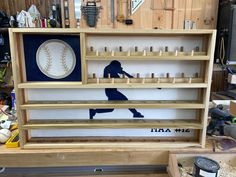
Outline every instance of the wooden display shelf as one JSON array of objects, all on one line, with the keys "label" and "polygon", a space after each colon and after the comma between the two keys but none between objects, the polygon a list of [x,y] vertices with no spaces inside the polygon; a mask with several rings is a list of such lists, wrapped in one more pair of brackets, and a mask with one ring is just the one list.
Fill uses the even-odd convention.
[{"label": "wooden display shelf", "polygon": [[163,108],[184,109],[201,109],[205,108],[205,105],[196,101],[46,101],[31,101],[33,102],[28,102],[19,106],[22,109],[73,109],[94,108],[105,108],[103,109],[110,108],[121,108],[119,109],[126,108]]},{"label": "wooden display shelf", "polygon": [[24,129],[50,129],[71,128],[87,128],[91,129],[98,128],[176,128],[197,129],[202,129],[203,127],[202,125],[195,120],[144,120],[136,119],[136,121],[135,118],[132,120],[80,120],[31,120],[21,127]]},{"label": "wooden display shelf", "polygon": [[187,36],[210,35],[212,34],[214,30],[206,29],[196,30],[168,29],[164,30],[160,29],[154,29],[156,30],[148,29],[133,30],[127,29],[129,30],[121,29],[114,30],[110,29],[81,29],[69,28],[65,29],[61,28],[57,29],[43,28],[38,29],[36,28],[28,29],[30,28],[9,28],[10,32],[16,33],[31,34],[71,34],[86,33],[90,35],[99,35],[97,34],[108,36],[106,35],[129,36],[133,35],[135,36],[139,35],[152,36],[157,36],[157,35],[161,36],[165,35],[170,36]]},{"label": "wooden display shelf", "polygon": [[86,52],[89,53],[85,56],[86,60],[104,60],[111,61],[115,59],[118,60],[160,60],[160,61],[164,60],[173,61],[199,61],[206,60],[204,61],[210,60],[210,56],[208,56],[207,57],[206,52],[195,52],[193,56],[191,56],[191,51],[190,53],[180,52],[176,55],[176,57],[174,52],[164,52],[161,54],[160,54],[157,52],[151,52],[153,53],[147,52],[147,54],[143,54],[142,52],[131,52],[129,55],[129,52],[114,52],[114,55],[113,55],[109,52],[99,52],[96,56],[96,52]]},{"label": "wooden display shelf", "polygon": [[88,148],[91,149],[107,148],[114,149],[112,148],[128,150],[132,149],[141,150],[145,150],[149,149],[150,150],[167,148],[171,149],[182,148],[196,147],[200,147],[202,146],[198,143],[200,142],[177,141],[176,142],[172,141],[173,142],[145,142],[147,143],[141,142],[126,142],[128,143],[120,142],[108,142],[104,143],[92,142],[83,142],[85,143],[80,142],[68,143],[70,142],[58,143],[54,143],[56,142],[50,143],[45,143],[41,142],[37,143],[26,143],[23,148],[26,149],[51,149],[55,148],[55,147],[59,149],[78,148],[84,149]]},{"label": "wooden display shelf", "polygon": [[98,88],[96,89],[103,88],[154,88],[205,88],[207,87],[207,83],[203,83],[201,79],[192,78],[192,82],[188,84],[189,78],[184,79],[180,79],[185,83],[179,82],[179,79],[176,79],[175,83],[173,85],[173,78],[165,79],[167,82],[169,79],[169,83],[161,81],[159,82],[161,83],[157,83],[157,79],[152,82],[149,82],[149,79],[145,79],[145,83],[143,83],[142,79],[138,79],[137,81],[139,82],[135,83],[132,83],[133,79],[130,80],[130,83],[127,84],[127,79],[114,79],[114,83],[112,83],[112,79],[105,79],[103,78],[99,79],[99,83],[97,83],[97,79],[95,79],[89,78],[87,84],[83,84],[80,82],[30,82],[22,83],[18,84],[18,88],[23,89],[76,89],[83,88],[87,89]]},{"label": "wooden display shelf", "polygon": [[[71,29],[9,29],[13,70],[14,83],[17,102],[17,110],[21,147],[26,149],[47,148],[75,148],[97,150],[97,149],[128,150],[134,151],[139,150],[153,150],[164,148],[205,147],[206,132],[208,109],[208,104],[213,62],[216,30],[125,30]],[[77,57],[82,67],[77,71],[81,71],[81,81],[75,82],[46,82],[28,82],[27,78],[26,58],[24,46],[24,34],[42,35],[47,36],[62,36],[66,38],[69,36],[79,36],[78,43],[81,58]],[[89,128],[113,128],[118,127],[122,128],[151,127],[164,128],[190,128],[195,129],[194,134],[189,140],[184,139],[180,140],[175,136],[173,141],[169,141],[168,137],[164,137],[162,140],[150,142],[141,139],[134,142],[130,141],[124,142],[117,140],[112,141],[112,139],[102,142],[92,142],[84,140],[83,142],[56,142],[50,139],[49,142],[45,139],[40,142],[30,142],[30,131],[34,129],[58,129]],[[195,101],[174,101],[139,100],[135,101],[81,101],[77,100],[61,101],[59,97],[54,102],[50,96],[47,101],[42,101],[29,102],[30,94],[29,89],[38,89],[39,92],[48,89],[64,89],[69,92],[72,89],[82,89],[127,88],[194,88],[198,89]],[[54,122],[48,119],[44,121],[40,120],[38,122],[31,120],[30,110],[42,110],[44,113],[51,109],[89,109],[92,108],[116,108],[120,109],[133,108],[147,109],[151,108],[160,109],[185,109],[197,110],[195,116],[199,118],[198,122],[190,121],[184,121],[154,120],[150,121],[138,120],[120,121],[116,122],[109,120],[102,122],[98,120],[65,122],[58,120]],[[142,78],[138,76],[147,74],[145,69],[142,73],[137,74],[137,78],[96,78],[95,74],[89,72],[94,63],[101,61],[99,65],[107,61],[119,60],[141,61],[140,63],[145,65],[145,61],[152,61],[158,63],[160,60],[163,65],[167,65],[173,62],[178,69],[176,72],[182,72],[181,67],[184,62],[177,61],[190,61],[192,69],[182,71],[190,74],[188,78],[183,73],[181,78],[170,76],[167,72],[167,76],[162,78],[155,78],[154,74],[149,78]],[[140,41],[145,38],[145,42],[136,46],[128,45],[135,48],[134,52],[122,46],[123,42],[119,43],[119,40],[129,40],[129,36],[136,38]],[[158,38],[163,39],[162,44],[166,42],[167,48],[181,48],[185,52],[175,51],[168,52],[162,51],[156,51],[155,49],[165,47],[159,42]],[[109,39],[113,37],[120,39],[111,44],[112,49],[104,48],[105,52],[94,50],[92,47],[97,48],[108,45],[106,40],[113,41]],[[164,70],[159,72],[154,68],[152,72],[159,76]],[[154,47],[146,51],[137,50],[147,48],[148,47]],[[86,48],[92,45],[91,52]],[[89,78],[88,74],[93,74],[93,78]],[[100,71],[93,71],[99,76]],[[200,48],[200,52],[197,52],[196,46]],[[196,40],[190,47],[187,45]],[[117,48],[118,46],[120,50],[109,51]],[[194,77],[190,77],[196,74],[191,72],[199,72]],[[166,72],[171,68],[166,67]],[[26,124],[26,119],[31,121]],[[96,45],[92,46],[95,41]]]}]

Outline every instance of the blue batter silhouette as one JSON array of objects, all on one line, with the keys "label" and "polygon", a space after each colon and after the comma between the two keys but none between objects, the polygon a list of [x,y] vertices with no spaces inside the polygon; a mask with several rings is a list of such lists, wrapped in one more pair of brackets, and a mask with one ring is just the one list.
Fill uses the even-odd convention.
[{"label": "blue batter silhouette", "polygon": [[[130,78],[132,78],[134,77],[124,71],[123,70],[123,69],[120,62],[116,60],[113,60],[109,65],[105,67],[103,76],[104,78],[108,78],[109,73],[110,75],[110,77],[113,78],[120,78],[119,74],[123,74]],[[118,88],[106,88],[105,91],[106,96],[107,96],[109,101],[113,101],[117,100],[118,101],[122,100],[123,101],[128,100],[128,98],[120,92],[116,89]],[[90,109],[89,111],[90,117],[92,120],[96,113],[106,113],[114,111],[114,109]],[[128,109],[133,113],[133,117],[136,118],[143,118],[144,116],[135,109],[133,108]]]}]

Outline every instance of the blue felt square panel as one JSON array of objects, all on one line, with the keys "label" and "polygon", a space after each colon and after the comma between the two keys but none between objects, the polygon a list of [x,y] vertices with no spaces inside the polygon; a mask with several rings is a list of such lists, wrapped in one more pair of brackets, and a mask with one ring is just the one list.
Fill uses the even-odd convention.
[{"label": "blue felt square panel", "polygon": [[[80,37],[77,35],[40,35],[27,34],[23,35],[24,48],[25,58],[26,71],[27,81],[81,81],[81,63],[80,42]],[[42,44],[49,40],[60,40],[64,42],[70,46],[74,52],[76,59],[76,63],[73,71],[67,76],[61,79],[54,79],[49,77],[42,72],[41,71],[37,64],[36,59],[36,55],[37,51],[41,45]]]}]

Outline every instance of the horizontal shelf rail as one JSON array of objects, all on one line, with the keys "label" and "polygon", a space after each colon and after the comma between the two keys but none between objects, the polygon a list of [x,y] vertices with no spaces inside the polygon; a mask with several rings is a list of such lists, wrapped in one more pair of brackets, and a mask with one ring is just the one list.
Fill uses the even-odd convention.
[{"label": "horizontal shelf rail", "polygon": [[78,148],[85,149],[83,148],[90,149],[100,149],[98,148],[105,149],[115,149],[116,151],[120,150],[129,149],[134,150],[132,149],[144,150],[146,151],[155,149],[159,149],[168,148],[168,149],[175,148],[173,149],[179,148],[200,147],[202,146],[198,143],[200,142],[190,141],[191,142],[185,141],[176,141],[176,143],[172,142],[131,142],[127,143],[121,142],[107,142],[103,143],[91,142],[75,142],[71,143],[69,142],[61,143],[63,142],[57,143],[27,143],[22,147],[25,149],[51,149],[58,148],[62,149],[69,148]]},{"label": "horizontal shelf rail", "polygon": [[145,79],[145,83],[143,83],[142,79],[130,79],[129,83],[127,83],[127,79],[126,78],[122,79],[114,79],[114,81],[111,79],[107,79],[101,78],[98,83],[97,80],[98,79],[94,79],[90,78],[92,79],[88,79],[88,84],[83,84],[80,82],[29,82],[18,84],[18,88],[23,89],[39,89],[37,88],[44,89],[75,89],[79,88],[83,89],[98,88],[96,89],[103,88],[155,88],[207,88],[207,83],[203,83],[203,79],[192,78],[191,83],[188,83],[189,79],[175,79],[175,83],[173,83],[173,78],[165,79],[160,79],[160,81],[158,84],[157,80]]},{"label": "horizontal shelf rail", "polygon": [[28,102],[19,106],[22,109],[69,109],[88,108],[139,108],[163,108],[184,109],[201,109],[205,108],[205,105],[196,101],[152,101],[147,100],[143,101],[40,101]]},{"label": "horizontal shelf rail", "polygon": [[196,56],[173,56],[169,55],[163,56],[154,55],[146,56],[131,56],[113,55],[115,56],[107,55],[100,56],[92,55],[88,55],[85,57],[87,61],[91,60],[94,61],[98,60],[99,61],[104,60],[108,61],[116,59],[117,60],[143,60],[141,61],[148,60],[158,60],[163,61],[161,60],[176,61],[204,61],[210,60],[210,56],[200,56],[202,55]]},{"label": "horizontal shelf rail", "polygon": [[46,119],[48,120],[31,120],[24,125],[23,124],[23,129],[51,129],[72,128],[84,128],[88,129],[101,128],[179,128],[198,129],[202,129],[202,125],[195,120],[50,120]]}]

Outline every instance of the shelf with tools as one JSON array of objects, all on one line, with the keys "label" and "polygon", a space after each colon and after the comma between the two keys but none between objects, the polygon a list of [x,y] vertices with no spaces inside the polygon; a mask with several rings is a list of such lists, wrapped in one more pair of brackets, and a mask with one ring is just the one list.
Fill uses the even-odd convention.
[{"label": "shelf with tools", "polygon": [[[17,106],[19,121],[21,147],[30,149],[41,148],[108,148],[113,145],[116,149],[126,148],[131,149],[169,147],[176,147],[174,142],[178,142],[178,147],[205,147],[205,142],[207,117],[215,37],[215,30],[134,30],[130,31],[126,30],[114,31],[109,30],[51,29],[40,30],[32,29],[10,29],[10,35],[13,64],[14,82],[18,101]],[[26,47],[32,45],[32,52],[27,52]],[[58,60],[61,61],[55,64],[58,68],[53,68],[53,64]],[[26,39],[35,39],[33,44]],[[132,118],[125,110],[134,114]],[[30,65],[35,70],[28,70]],[[33,63],[32,56],[37,62]],[[35,51],[36,55],[30,55]],[[54,54],[57,59],[53,60]],[[65,52],[60,55],[61,51]],[[115,62],[116,66],[112,66]]]}]

